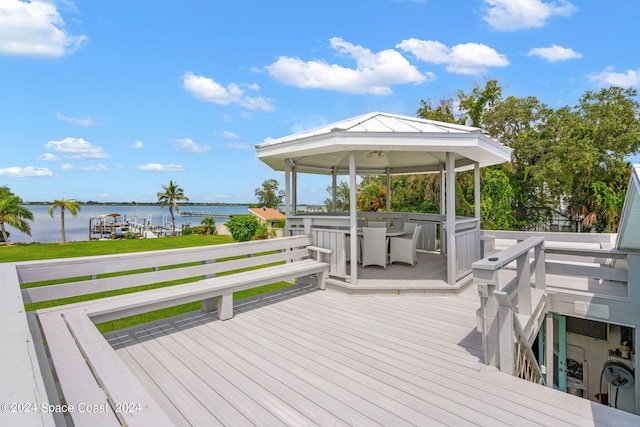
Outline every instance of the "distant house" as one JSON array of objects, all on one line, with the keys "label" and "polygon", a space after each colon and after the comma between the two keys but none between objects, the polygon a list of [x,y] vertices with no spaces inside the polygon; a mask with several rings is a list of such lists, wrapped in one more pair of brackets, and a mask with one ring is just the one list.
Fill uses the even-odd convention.
[{"label": "distant house", "polygon": [[254,215],[258,218],[261,224],[266,224],[267,228],[271,232],[275,232],[276,237],[283,237],[284,229],[280,226],[276,225],[274,228],[274,222],[282,224],[285,220],[285,215],[276,209],[272,208],[249,208],[248,210]]}]

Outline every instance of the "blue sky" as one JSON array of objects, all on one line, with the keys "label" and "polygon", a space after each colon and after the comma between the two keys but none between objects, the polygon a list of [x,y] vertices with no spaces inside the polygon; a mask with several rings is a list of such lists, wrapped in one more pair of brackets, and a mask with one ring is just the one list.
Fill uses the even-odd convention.
[{"label": "blue sky", "polygon": [[[58,198],[105,201],[157,201],[156,193],[171,180],[178,182],[192,202],[255,202],[254,191],[265,179],[276,178],[284,185],[283,177],[255,159],[255,144],[373,111],[380,111],[415,116],[421,100],[455,99],[457,90],[469,91],[489,79],[497,79],[504,88],[504,96],[535,96],[553,108],[574,104],[584,92],[614,85],[639,88],[640,66],[637,19],[640,15],[640,2],[633,0],[550,1],[532,0],[324,0],[320,2],[227,0],[45,1],[0,0],[0,142],[3,148],[0,160],[0,185],[7,185],[26,201],[50,201]],[[327,196],[327,177],[301,177],[299,203],[321,203]]]}]

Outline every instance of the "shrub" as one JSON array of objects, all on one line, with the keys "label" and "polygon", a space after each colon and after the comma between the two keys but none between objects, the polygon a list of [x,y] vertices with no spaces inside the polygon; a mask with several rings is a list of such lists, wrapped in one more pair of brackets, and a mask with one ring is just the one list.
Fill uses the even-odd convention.
[{"label": "shrub", "polygon": [[268,239],[270,236],[269,230],[265,224],[260,224],[256,231],[254,238],[256,240],[261,240]]},{"label": "shrub", "polygon": [[239,215],[230,217],[228,221],[225,224],[234,239],[239,242],[249,241],[253,239],[259,226],[258,219],[252,215]]}]

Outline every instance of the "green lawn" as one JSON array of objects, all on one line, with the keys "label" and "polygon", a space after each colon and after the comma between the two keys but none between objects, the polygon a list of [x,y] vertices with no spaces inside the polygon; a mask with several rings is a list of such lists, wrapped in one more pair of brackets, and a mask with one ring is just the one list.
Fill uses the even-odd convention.
[{"label": "green lawn", "polygon": [[[115,254],[191,247],[229,243],[235,242],[230,236],[210,235],[212,236],[185,236],[150,239],[128,240],[86,241],[62,244],[58,243],[0,246],[0,262],[12,262]],[[200,309],[200,301],[186,304],[129,317],[97,325],[99,330],[103,333]],[[106,292],[27,305],[25,309],[30,310],[82,301],[177,284],[195,280],[196,279],[167,282],[122,290]],[[292,285],[287,282],[280,282],[252,289],[235,293],[233,299],[239,299],[283,288]],[[26,284],[22,287],[50,285],[57,282],[52,282]]]}]

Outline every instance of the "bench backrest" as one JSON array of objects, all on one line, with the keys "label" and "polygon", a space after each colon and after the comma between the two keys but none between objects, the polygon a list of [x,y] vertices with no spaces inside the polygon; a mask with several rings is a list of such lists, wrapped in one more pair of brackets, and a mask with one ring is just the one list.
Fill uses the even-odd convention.
[{"label": "bench backrest", "polygon": [[144,252],[17,263],[16,268],[21,285],[43,281],[73,279],[64,283],[23,288],[22,293],[25,304],[75,296],[128,288],[138,286],[192,278],[211,277],[216,274],[250,268],[254,268],[276,263],[300,260],[309,256],[308,246],[312,244],[311,235],[298,236],[200,247]]}]

